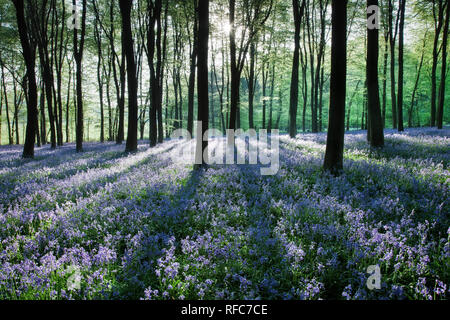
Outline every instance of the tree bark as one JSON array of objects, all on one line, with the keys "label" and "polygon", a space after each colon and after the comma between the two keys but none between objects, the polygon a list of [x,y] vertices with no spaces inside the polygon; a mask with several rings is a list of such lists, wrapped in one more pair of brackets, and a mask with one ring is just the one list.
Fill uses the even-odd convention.
[{"label": "tree bark", "polygon": [[136,65],[134,55],[134,47],[132,35],[131,18],[131,11],[133,3],[132,1],[121,1],[119,2],[122,21],[122,42],[124,50],[123,51],[125,55],[127,67],[128,93],[128,129],[125,152],[133,152],[137,151],[138,117],[137,85]]},{"label": "tree bark", "polygon": [[439,99],[437,117],[437,125],[438,129],[443,129],[443,115],[444,111],[445,93],[446,80],[447,70],[447,54],[448,36],[449,32],[450,14],[450,2],[447,2],[446,13],[446,18],[445,22],[443,38],[442,43],[442,59],[441,74],[441,78],[439,94]]},{"label": "tree bark", "polygon": [[37,90],[35,72],[35,45],[29,40],[29,32],[24,13],[24,0],[12,0],[16,9],[16,16],[22,49],[24,59],[26,66],[26,74],[28,82],[28,87],[27,94],[28,92],[27,107],[27,120],[25,142],[22,157],[25,158],[34,158],[34,148],[37,125]]},{"label": "tree bark", "polygon": [[297,133],[297,124],[296,117],[297,119],[298,101],[299,66],[300,54],[300,33],[301,23],[304,12],[306,1],[304,0],[302,1],[301,6],[299,0],[292,0],[293,5],[294,17],[295,31],[294,42],[295,44],[291,78],[290,96],[289,119],[289,134],[291,138],[295,137]]},{"label": "tree bark", "polygon": [[[439,52],[439,42],[440,36],[444,22],[444,0],[433,0],[433,14],[435,22],[435,33],[433,47],[432,60],[431,83],[431,105],[430,126],[433,127],[436,125],[436,96],[437,90],[436,81],[437,71]],[[436,16],[436,4],[438,7],[438,12]]]},{"label": "tree bark", "polygon": [[102,63],[102,48],[101,33],[96,22],[94,25],[94,36],[97,46],[97,51],[98,55],[97,60],[97,79],[99,91],[100,113],[100,142],[104,142],[105,138],[104,131],[104,111],[103,94],[104,82],[103,84]]},{"label": "tree bark", "polygon": [[382,104],[382,120],[383,128],[385,128],[386,113],[387,97],[387,75],[388,55],[388,49],[389,37],[388,32],[385,32],[385,36],[384,34],[385,40],[384,54],[383,63],[383,83]]},{"label": "tree bark", "polygon": [[[368,113],[369,121],[368,126],[370,131],[369,142],[372,147],[382,147],[384,143],[383,127],[381,115],[379,92],[378,69],[379,47],[379,32],[376,28],[372,30],[368,29],[367,42],[367,51],[366,74],[367,83],[368,103]],[[372,5],[378,6],[378,0],[367,0],[367,7],[374,6]]]},{"label": "tree bark", "polygon": [[[82,62],[84,47],[85,36],[86,26],[86,13],[87,1],[83,0],[82,5],[82,19],[80,40],[78,44],[78,32],[77,28],[74,28],[74,54],[76,65],[76,86],[77,106],[76,129],[76,152],[83,152],[83,129],[84,124],[83,105],[82,80]],[[74,0],[73,2],[74,6],[77,2]]]},{"label": "tree bark", "polygon": [[[198,33],[198,57],[197,70],[198,76],[197,86],[198,102],[198,120],[201,125],[201,130],[197,129],[196,162],[198,164],[197,168],[206,166],[208,150],[208,139],[202,139],[209,126],[209,106],[208,83],[208,53],[209,31],[209,0],[199,0],[198,13],[198,20],[199,24]],[[201,161],[197,158],[201,155]]]},{"label": "tree bark", "polygon": [[417,74],[413,90],[411,99],[411,103],[408,115],[408,127],[412,127],[413,125],[412,121],[413,117],[413,113],[414,107],[416,100],[415,100],[418,87],[420,79],[422,67],[423,66],[425,50],[426,46],[426,37],[427,33],[426,32],[423,44],[422,52],[421,56],[420,61],[417,67]]},{"label": "tree bark", "polygon": [[250,66],[248,84],[248,96],[249,102],[248,100],[249,106],[249,129],[254,129],[254,106],[255,84],[255,62],[256,50],[256,46],[254,41],[253,40],[250,46]]},{"label": "tree bark", "polygon": [[190,70],[188,90],[188,114],[187,129],[192,138],[193,135],[193,130],[194,108],[195,81],[197,61],[197,50],[198,50],[197,46],[198,40],[197,42],[198,30],[198,20],[197,11],[198,1],[196,0],[194,2],[194,8],[195,14],[194,12],[193,35],[193,41],[191,53],[190,58]]},{"label": "tree bark", "polygon": [[330,98],[329,119],[326,149],[324,163],[324,169],[328,170],[334,174],[338,174],[343,168],[344,135],[345,129],[345,112],[347,61],[347,0],[332,0],[332,29],[331,52]]},{"label": "tree bark", "polygon": [[398,102],[397,106],[398,112],[398,131],[400,132],[404,131],[403,118],[403,99],[404,77],[404,28],[405,18],[406,0],[401,0],[400,4],[399,35],[399,52],[398,63],[399,67],[398,74]]},{"label": "tree bark", "polygon": [[396,95],[395,64],[395,43],[397,27],[395,27],[395,31],[394,33],[393,16],[393,7],[392,0],[389,0],[389,24],[390,58],[390,69],[391,91],[391,99],[392,121],[392,125],[395,130],[397,127],[397,99]]}]

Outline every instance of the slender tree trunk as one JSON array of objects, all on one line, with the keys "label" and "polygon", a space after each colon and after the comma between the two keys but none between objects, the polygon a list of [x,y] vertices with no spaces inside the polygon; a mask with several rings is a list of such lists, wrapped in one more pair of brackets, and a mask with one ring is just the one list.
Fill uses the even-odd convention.
[{"label": "slender tree trunk", "polygon": [[22,157],[25,158],[34,158],[34,148],[37,125],[37,117],[38,113],[37,108],[37,90],[35,72],[35,46],[30,41],[29,36],[29,32],[24,13],[24,0],[12,0],[16,10],[16,16],[22,49],[22,51],[26,66],[26,74],[28,82],[28,87],[27,120],[25,142]]},{"label": "slender tree trunk", "polygon": [[[437,90],[436,81],[437,71],[439,52],[439,42],[440,36],[444,22],[444,0],[433,0],[433,14],[435,22],[435,31],[433,48],[432,59],[431,85],[431,111],[430,126],[433,127],[436,125],[436,94]],[[438,12],[436,16],[436,4],[438,7]]]},{"label": "slender tree trunk", "polygon": [[96,22],[94,25],[94,36],[97,46],[97,51],[98,55],[97,60],[97,80],[99,91],[100,113],[100,142],[104,143],[104,111],[103,94],[104,82],[103,84],[102,63],[102,44],[101,37],[102,35]]},{"label": "slender tree trunk", "polygon": [[299,0],[292,0],[293,5],[294,17],[295,31],[294,42],[295,44],[291,79],[290,96],[289,119],[289,134],[291,138],[295,137],[297,133],[297,127],[296,122],[298,106],[299,69],[300,51],[300,33],[301,23],[304,12],[306,1],[304,0],[302,1],[301,6]]},{"label": "slender tree trunk", "polygon": [[353,102],[357,92],[358,92],[358,88],[361,81],[359,80],[357,83],[350,100],[348,104],[347,117],[346,131],[350,131],[350,124],[351,108],[353,104]]},{"label": "slender tree trunk", "polygon": [[255,84],[255,66],[256,46],[254,40],[250,45],[250,66],[248,84],[248,90],[249,102],[248,100],[249,106],[249,115],[248,113],[249,119],[249,129],[254,129],[254,106]]},{"label": "slender tree trunk", "polygon": [[268,125],[267,127],[268,133],[271,133],[272,129],[273,121],[273,102],[274,96],[275,76],[275,63],[273,63],[271,67],[271,83],[270,92],[269,111],[269,116]]},{"label": "slender tree trunk", "polygon": [[198,61],[197,65],[198,75],[197,87],[198,101],[198,120],[201,125],[201,130],[197,129],[197,142],[196,163],[200,165],[197,167],[204,167],[207,163],[208,147],[208,139],[203,139],[209,127],[209,111],[208,78],[208,53],[209,31],[209,0],[199,0],[198,15],[199,26],[198,31]]},{"label": "slender tree trunk", "polygon": [[406,0],[401,0],[400,4],[399,35],[399,52],[398,63],[399,67],[398,74],[398,102],[397,106],[398,110],[398,132],[404,131],[403,118],[403,99],[404,77],[404,28],[405,18]]},{"label": "slender tree trunk", "polygon": [[266,96],[266,92],[268,76],[268,72],[266,69],[266,64],[263,60],[262,65],[262,93],[263,97],[262,106],[262,129],[266,129],[266,107],[267,103]]},{"label": "slender tree trunk", "polygon": [[347,59],[347,0],[332,0],[332,29],[331,52],[330,98],[329,119],[326,149],[324,163],[324,169],[336,174],[343,168],[344,133],[345,131],[345,111],[346,89]]},{"label": "slender tree trunk", "polygon": [[70,92],[71,88],[72,72],[72,65],[70,62],[69,67],[69,71],[68,84],[67,91],[66,110],[66,143],[69,143],[70,139],[69,130],[69,123],[70,107],[69,109],[70,103]]},{"label": "slender tree trunk", "polygon": [[[379,30],[375,28],[371,30],[368,28],[367,43],[367,51],[366,74],[368,98],[368,115],[369,121],[368,125],[370,133],[369,142],[372,147],[382,147],[384,144],[384,138],[380,104],[379,92],[378,69],[379,47]],[[378,0],[367,0],[367,7],[374,6],[378,6]]]},{"label": "slender tree trunk", "polygon": [[13,139],[11,127],[11,123],[9,113],[9,105],[7,93],[7,89],[6,85],[4,69],[3,65],[3,63],[1,67],[2,71],[2,83],[5,100],[5,110],[7,122],[8,134],[8,142],[11,146],[13,143]]},{"label": "slender tree trunk", "polygon": [[124,48],[124,53],[126,58],[128,87],[128,131],[126,143],[126,152],[133,152],[137,151],[138,118],[137,84],[136,66],[134,54],[134,47],[132,35],[131,18],[132,1],[120,1],[120,9],[122,20],[122,41]]},{"label": "slender tree trunk", "polygon": [[[124,131],[125,133],[125,98],[126,76],[126,64],[125,49],[125,45],[122,43],[121,56],[120,71],[120,98],[118,102],[118,110],[119,114],[118,121],[118,132],[116,138],[116,143],[121,144],[125,138]],[[122,41],[124,40],[122,37]]]},{"label": "slender tree trunk", "polygon": [[417,74],[416,79],[413,90],[411,99],[411,103],[408,115],[408,127],[412,127],[413,125],[413,110],[414,108],[416,95],[420,79],[424,58],[426,42],[426,36],[425,36],[423,44],[422,52],[421,56],[420,61],[417,68]]},{"label": "slender tree trunk", "polygon": [[[160,80],[158,74],[159,72],[158,61],[156,67],[154,61],[156,48],[161,38],[156,36],[160,33],[160,25],[162,6],[161,0],[156,0],[154,5],[150,0],[148,8],[148,14],[150,17],[150,24],[147,33],[148,60],[150,68],[151,95],[150,118],[150,130],[149,134],[150,138],[150,146],[152,147],[156,146],[158,138],[158,130],[157,123],[160,98]],[[155,24],[157,28],[157,35],[155,32]],[[157,61],[159,56],[157,51]]]},{"label": "slender tree trunk", "polygon": [[[188,114],[187,129],[192,138],[193,134],[194,107],[195,82],[196,71],[197,59],[197,52],[198,20],[197,13],[195,12],[194,16],[193,31],[193,41],[191,55],[190,66],[190,70],[188,90]],[[197,11],[197,0],[195,0],[194,5],[195,11]]]},{"label": "slender tree trunk", "polygon": [[19,106],[21,103],[21,98],[19,95],[17,91],[17,83],[14,79],[13,83],[14,99],[14,117],[15,129],[16,145],[19,145],[20,143],[19,121]]},{"label": "slender tree trunk", "polygon": [[210,94],[211,96],[209,100],[210,106],[210,112],[209,112],[211,116],[210,122],[210,126],[211,128],[215,128],[215,119],[214,100],[214,87],[213,80],[214,74],[213,76],[213,72],[211,69],[210,76],[210,90],[209,88]]},{"label": "slender tree trunk", "polygon": [[387,74],[388,54],[388,47],[389,39],[388,32],[386,32],[384,36],[385,38],[384,56],[383,61],[383,83],[382,104],[382,120],[383,128],[385,128],[386,111],[387,97]]},{"label": "slender tree trunk", "polygon": [[239,109],[239,97],[240,75],[238,67],[236,52],[237,51],[236,47],[235,20],[235,0],[229,0],[229,21],[231,30],[230,31],[230,69],[231,77],[230,86],[231,84],[230,93],[230,114],[229,129],[236,130],[238,107]]},{"label": "slender tree trunk", "polygon": [[303,79],[302,84],[303,108],[302,113],[302,131],[306,133],[306,115],[308,99],[308,82],[307,75],[308,65],[308,61],[306,49],[306,42],[305,29],[303,32],[303,51],[301,48],[300,52],[300,56],[302,67],[302,75]]},{"label": "slender tree trunk", "polygon": [[439,93],[439,98],[437,114],[437,125],[438,129],[443,129],[443,116],[444,112],[445,92],[446,83],[447,67],[447,50],[449,29],[450,17],[450,3],[448,0],[446,10],[446,18],[445,22],[443,38],[442,43],[442,58],[441,75],[441,79]]},{"label": "slender tree trunk", "polygon": [[38,45],[42,74],[42,78],[44,82],[45,94],[47,101],[47,106],[49,119],[50,129],[50,136],[51,148],[55,150],[57,143],[56,138],[56,134],[55,119],[53,105],[53,87],[54,79],[52,71],[50,67],[48,51],[47,50],[47,43],[40,43]]},{"label": "slender tree trunk", "polygon": [[328,5],[328,1],[319,0],[320,26],[320,38],[318,51],[317,56],[317,63],[315,79],[314,92],[315,118],[317,132],[322,131],[322,101],[323,79],[323,67],[326,41],[325,36],[325,32],[326,22],[325,20],[327,7]]},{"label": "slender tree trunk", "polygon": [[[83,106],[82,79],[82,61],[83,55],[85,34],[86,28],[86,14],[87,0],[83,0],[82,7],[82,17],[81,34],[80,39],[78,44],[78,32],[77,28],[74,28],[74,53],[76,65],[76,84],[77,106],[76,129],[76,152],[83,152],[83,127],[84,123]],[[75,5],[76,1],[74,0],[73,4]]]},{"label": "slender tree trunk", "polygon": [[106,74],[106,92],[108,111],[108,141],[114,141],[113,124],[112,107],[111,103],[110,86],[111,77],[112,65],[113,61],[110,55],[108,55],[108,68]]},{"label": "slender tree trunk", "polygon": [[225,57],[223,39],[222,40],[222,44],[221,53],[222,57],[221,78],[221,84],[219,85],[217,73],[216,69],[215,56],[213,53],[212,58],[212,64],[214,76],[215,81],[216,89],[219,95],[220,106],[220,110],[221,124],[222,132],[225,132],[226,128],[225,119],[224,100],[225,80]]},{"label": "slender tree trunk", "polygon": [[61,17],[58,13],[57,0],[52,0],[52,4],[57,26],[61,24],[61,29],[56,28],[55,38],[54,53],[54,58],[56,74],[56,80],[55,107],[57,107],[58,126],[57,127],[57,141],[59,146],[62,146],[64,141],[63,134],[63,117],[62,86],[62,78],[63,72],[62,72],[64,57],[67,50],[67,46],[68,38],[64,41],[64,37],[66,26],[66,5],[64,1],[62,3]]},{"label": "slender tree trunk", "polygon": [[315,88],[316,84],[315,77],[315,53],[314,55],[315,48],[314,35],[312,35],[314,32],[314,25],[315,1],[312,2],[311,15],[308,15],[307,24],[308,42],[310,65],[310,75],[311,89],[310,87],[311,95],[310,103],[311,111],[311,130],[314,134],[318,131],[317,124],[317,107],[315,104],[316,101],[315,96]]},{"label": "slender tree trunk", "polygon": [[[168,17],[169,1],[165,1],[164,18],[164,31],[162,27],[161,16],[157,21],[157,26],[158,30],[157,37],[157,60],[158,82],[158,104],[157,108],[158,116],[158,143],[162,143],[164,139],[164,133],[162,113],[163,91],[164,67],[166,56],[167,31],[168,25]],[[162,2],[161,7],[160,11],[162,11]],[[180,88],[181,86],[181,80],[180,82]],[[181,87],[180,89],[180,95],[181,93]]]},{"label": "slender tree trunk", "polygon": [[278,109],[276,122],[275,127],[277,129],[281,128],[280,127],[280,123],[282,112],[283,103],[282,100],[282,93],[281,86],[278,91],[278,100],[279,98],[278,105]]},{"label": "slender tree trunk", "polygon": [[394,32],[393,18],[393,7],[392,0],[389,0],[389,27],[390,49],[390,69],[391,91],[391,98],[392,120],[392,125],[395,130],[397,127],[397,100],[396,96],[395,63],[395,44],[396,32]]}]

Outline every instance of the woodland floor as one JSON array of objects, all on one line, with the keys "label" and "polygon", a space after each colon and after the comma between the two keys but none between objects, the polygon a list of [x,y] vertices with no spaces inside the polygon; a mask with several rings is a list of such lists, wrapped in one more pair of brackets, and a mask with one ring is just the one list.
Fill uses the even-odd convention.
[{"label": "woodland floor", "polygon": [[[409,129],[402,134],[386,130],[386,147],[382,150],[371,150],[366,143],[365,132],[346,134],[344,173],[337,178],[321,171],[327,134],[299,134],[295,140],[282,135],[280,143],[280,170],[275,176],[262,176],[258,166],[245,165],[211,166],[208,170],[193,172],[192,166],[173,162],[170,155],[180,149],[184,142],[170,141],[151,149],[141,141],[138,153],[130,155],[123,154],[124,145],[87,143],[83,153],[77,154],[72,143],[52,151],[48,146],[36,149],[36,160],[20,160],[21,146],[0,147],[0,299],[312,299],[444,299],[450,297],[450,172],[450,129]],[[381,269],[381,290],[368,290],[366,269],[369,265],[379,265]],[[68,280],[72,278],[79,269],[80,287],[69,291]]]}]

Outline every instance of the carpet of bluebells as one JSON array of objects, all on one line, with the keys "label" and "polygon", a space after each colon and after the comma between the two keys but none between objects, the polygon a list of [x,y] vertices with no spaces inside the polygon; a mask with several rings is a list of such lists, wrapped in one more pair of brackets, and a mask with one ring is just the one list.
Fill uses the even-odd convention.
[{"label": "carpet of bluebells", "polygon": [[[92,143],[85,145],[85,152],[77,154],[72,143],[52,151],[48,146],[36,149],[36,160],[22,160],[20,147],[0,146],[0,299],[448,299],[450,295],[450,236],[449,195],[450,129],[439,130],[432,129],[411,129],[402,134],[386,131],[386,148],[373,151],[367,144],[364,131],[347,134],[343,175],[335,177],[321,170],[326,142],[326,134],[300,134],[294,139],[280,137],[280,170],[275,176],[262,176],[257,165],[213,165],[207,170],[193,171],[192,166],[173,162],[171,155],[187,142],[170,140],[152,149],[142,141],[136,154],[125,154],[123,145]],[[368,265],[379,265],[381,270],[381,290],[369,290],[366,285]],[[68,285],[74,270],[79,270],[80,286],[75,288]]]}]

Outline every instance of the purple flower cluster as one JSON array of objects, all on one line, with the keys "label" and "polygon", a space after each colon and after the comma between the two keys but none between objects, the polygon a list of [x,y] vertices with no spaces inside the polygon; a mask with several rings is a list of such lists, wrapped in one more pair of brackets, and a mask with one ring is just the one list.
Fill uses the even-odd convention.
[{"label": "purple flower cluster", "polygon": [[[72,144],[51,151],[47,146],[36,150],[36,161],[18,159],[21,151],[15,147],[0,147],[0,299],[352,299],[447,299],[449,295],[450,222],[449,207],[449,130],[415,129],[402,134],[388,131],[384,150],[373,150],[367,146],[363,131],[347,135],[343,175],[336,177],[321,171],[326,134],[304,134],[292,139],[282,135],[280,142],[280,169],[276,176],[261,176],[258,165],[214,165],[203,171],[193,171],[191,165],[173,162],[170,155],[187,145],[182,141],[169,141],[153,149],[142,143],[137,153],[128,156],[115,144],[87,144],[85,153],[75,154]],[[379,265],[381,272],[381,290],[369,290],[366,284],[369,275],[365,272],[369,265]],[[75,289],[68,287],[69,267],[76,267],[80,274],[80,286]]]}]

